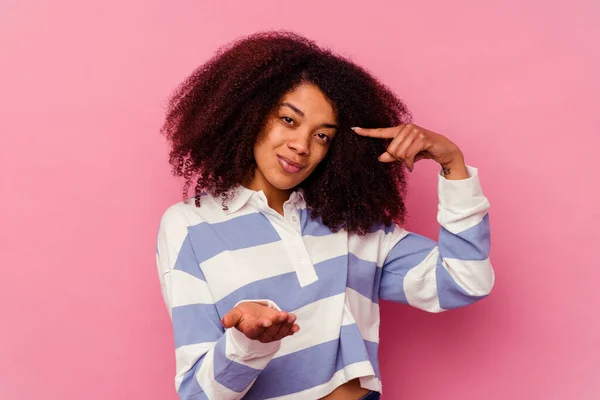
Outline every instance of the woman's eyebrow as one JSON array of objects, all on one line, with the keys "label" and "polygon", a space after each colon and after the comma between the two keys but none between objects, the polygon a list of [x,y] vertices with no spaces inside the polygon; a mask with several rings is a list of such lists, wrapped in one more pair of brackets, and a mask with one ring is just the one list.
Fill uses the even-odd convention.
[{"label": "woman's eyebrow", "polygon": [[305,114],[295,106],[293,104],[286,102],[285,102],[280,105],[282,106],[286,106],[294,111],[298,114],[303,117],[305,116]]},{"label": "woman's eyebrow", "polygon": [[[287,102],[283,102],[282,104],[281,102],[281,106],[285,106],[291,109],[303,118],[306,115],[302,111],[292,104]],[[319,127],[336,129],[339,127],[335,124],[329,123],[324,123],[319,126]]]},{"label": "woman's eyebrow", "polygon": [[338,129],[338,126],[335,124],[327,123],[323,123],[325,124],[322,124],[319,126],[325,128]]}]

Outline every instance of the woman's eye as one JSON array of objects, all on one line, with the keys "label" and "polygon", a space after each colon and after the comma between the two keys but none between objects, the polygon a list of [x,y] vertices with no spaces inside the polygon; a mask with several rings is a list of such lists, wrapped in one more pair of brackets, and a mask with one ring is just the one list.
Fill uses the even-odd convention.
[{"label": "woman's eye", "polygon": [[328,135],[324,134],[320,133],[322,134],[317,134],[317,137],[325,142],[329,142],[330,139]]},{"label": "woman's eye", "polygon": [[285,116],[281,118],[286,124],[293,124],[294,122],[295,121],[291,118],[289,117],[285,117]]}]

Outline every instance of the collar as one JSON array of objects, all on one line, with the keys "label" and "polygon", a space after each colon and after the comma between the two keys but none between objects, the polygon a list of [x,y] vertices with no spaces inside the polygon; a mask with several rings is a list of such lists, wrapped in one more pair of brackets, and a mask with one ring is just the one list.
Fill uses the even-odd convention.
[{"label": "collar", "polygon": [[[227,215],[238,211],[252,199],[256,199],[266,204],[268,203],[265,195],[262,190],[256,191],[247,188],[241,185],[238,185],[231,189],[232,198],[226,205],[228,209],[223,211]],[[291,203],[297,208],[302,208],[306,206],[303,189],[298,189],[291,193],[289,199],[286,203]]]}]

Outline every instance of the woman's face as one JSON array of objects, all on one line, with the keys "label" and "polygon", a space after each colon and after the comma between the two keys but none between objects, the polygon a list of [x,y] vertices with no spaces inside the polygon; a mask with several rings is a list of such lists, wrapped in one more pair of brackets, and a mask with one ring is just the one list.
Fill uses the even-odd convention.
[{"label": "woman's face", "polygon": [[257,165],[257,169],[250,187],[255,190],[262,190],[267,194],[276,191],[288,191],[296,186],[309,176],[324,158],[336,133],[337,123],[333,108],[319,88],[313,84],[305,83],[284,95],[281,101],[269,117],[264,129],[254,146],[254,155]]}]

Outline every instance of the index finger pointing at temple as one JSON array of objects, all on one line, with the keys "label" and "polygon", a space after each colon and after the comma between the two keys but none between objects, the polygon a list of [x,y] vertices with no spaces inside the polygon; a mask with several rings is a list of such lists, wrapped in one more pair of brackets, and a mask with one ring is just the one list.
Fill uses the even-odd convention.
[{"label": "index finger pointing at temple", "polygon": [[352,127],[351,129],[358,134],[362,136],[375,138],[388,139],[393,139],[401,130],[404,125],[394,126],[396,127],[382,128],[375,128],[373,129],[357,127]]}]

